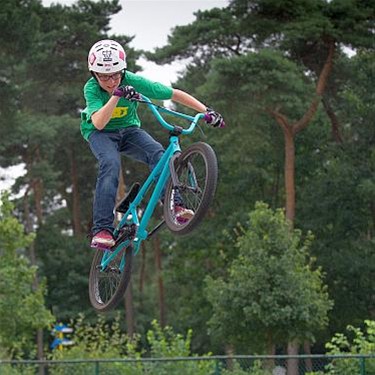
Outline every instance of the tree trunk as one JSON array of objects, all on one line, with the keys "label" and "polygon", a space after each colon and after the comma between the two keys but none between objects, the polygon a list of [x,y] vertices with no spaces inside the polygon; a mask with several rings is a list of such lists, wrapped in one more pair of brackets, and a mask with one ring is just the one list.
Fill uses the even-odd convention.
[{"label": "tree trunk", "polygon": [[37,223],[39,227],[42,223],[43,218],[42,201],[43,191],[42,193],[43,188],[42,183],[39,178],[37,178],[32,180],[31,185],[31,186],[33,190],[35,203],[35,212],[37,219]]},{"label": "tree trunk", "polygon": [[285,144],[285,170],[286,218],[291,222],[291,229],[294,225],[295,213],[295,148],[294,139],[296,134],[307,127],[312,120],[317,110],[325,89],[328,78],[332,69],[335,49],[335,45],[333,41],[331,41],[328,46],[328,52],[327,57],[317,82],[315,91],[315,95],[311,102],[309,107],[301,118],[293,124],[291,124],[286,116],[280,113],[279,109],[269,110],[269,113],[274,117],[278,124],[283,129]]},{"label": "tree trunk", "polygon": [[226,369],[230,371],[233,371],[234,366],[233,359],[234,352],[235,350],[233,345],[229,344],[225,346],[225,352],[228,357],[226,361]]},{"label": "tree trunk", "polygon": [[161,327],[165,327],[166,323],[166,311],[165,307],[164,288],[162,273],[162,258],[160,246],[160,239],[158,235],[155,235],[153,239],[154,251],[155,257],[155,261],[157,273],[158,282],[159,296],[159,311],[160,323]]},{"label": "tree trunk", "polygon": [[[286,116],[280,113],[279,109],[269,110],[283,131],[285,144],[285,163],[284,167],[285,175],[285,190],[286,200],[285,204],[286,212],[286,218],[290,223],[292,230],[294,226],[296,201],[295,186],[295,135],[300,131],[306,128],[312,120],[317,110],[325,90],[327,81],[332,69],[335,49],[334,41],[330,41],[327,46],[328,48],[327,58],[321,71],[316,85],[315,94],[308,108],[302,117],[292,125]],[[298,375],[298,358],[287,360],[288,375]],[[299,346],[297,339],[288,343],[288,355],[297,355]]]},{"label": "tree trunk", "polygon": [[293,340],[288,343],[287,348],[287,354],[290,356],[294,356],[297,358],[288,358],[287,363],[287,375],[298,375],[299,373],[299,362],[297,356],[298,356],[299,344],[297,340]]},{"label": "tree trunk", "polygon": [[[306,358],[305,361],[305,368],[307,372],[313,372],[313,368],[312,359],[310,358]],[[304,353],[307,355],[311,356],[311,346],[310,342],[306,340],[304,343]]]},{"label": "tree trunk", "polygon": [[[276,351],[275,345],[273,341],[272,332],[269,331],[267,334],[267,352],[266,354],[270,356],[274,356]],[[272,371],[272,370],[275,366],[275,362],[274,358],[270,359],[267,359],[264,364],[264,368],[269,370]]]},{"label": "tree trunk", "polygon": [[280,183],[280,179],[281,171],[279,167],[277,167],[277,168],[275,171],[275,177],[272,189],[273,201],[273,207],[278,207],[279,205],[279,197]]},{"label": "tree trunk", "polygon": [[375,229],[375,201],[371,201],[369,205],[369,209],[372,217],[372,221],[371,225],[369,222],[368,232],[368,236],[367,237],[369,240],[373,238],[374,237]]},{"label": "tree trunk", "polygon": [[[43,217],[42,205],[43,189],[43,184],[40,178],[32,178],[31,185],[34,193],[35,207],[38,226],[42,225]],[[36,147],[35,152],[34,161],[38,162],[42,161],[41,160],[40,150],[39,147]],[[29,170],[32,168],[30,167],[27,169]]]},{"label": "tree trunk", "polygon": [[133,304],[132,283],[131,281],[130,281],[125,294],[125,312],[127,328],[127,333],[130,338],[133,338],[135,333],[135,328],[134,315]]},{"label": "tree trunk", "polygon": [[142,241],[141,246],[141,265],[139,283],[139,293],[142,294],[143,292],[145,280],[146,270],[146,248],[145,241]]},{"label": "tree trunk", "polygon": [[[43,185],[40,178],[35,178],[30,181],[29,187],[26,191],[24,197],[25,226],[26,232],[29,233],[33,232],[33,223],[29,205],[28,196],[30,189],[32,189],[34,196],[36,217],[38,226],[42,225],[43,219],[42,201],[43,191]],[[39,328],[36,333],[37,357],[38,360],[44,360],[44,352],[43,329]],[[27,170],[31,170],[33,161],[40,161],[40,150],[37,146],[34,157],[29,154],[26,160]],[[35,248],[35,242],[31,243],[29,249],[31,266],[37,266],[37,260]],[[33,287],[35,291],[39,286],[39,282],[37,272],[33,281]],[[41,364],[39,367],[39,375],[45,375],[45,367]]]},{"label": "tree trunk", "polygon": [[[27,190],[25,194],[24,199],[25,229],[28,234],[33,231],[33,226],[32,219],[29,207],[28,194],[29,190]],[[36,333],[37,355],[37,360],[44,360],[44,348],[43,333],[43,329],[39,328]],[[36,258],[35,245],[33,241],[29,246],[30,260],[32,266],[36,266],[37,264]],[[39,281],[36,273],[33,282],[33,289],[36,290],[39,285]],[[45,375],[45,368],[42,364],[39,367],[39,375]]]},{"label": "tree trunk", "polygon": [[343,143],[343,139],[341,133],[341,127],[337,117],[329,103],[327,99],[323,98],[322,102],[326,113],[331,123],[331,129],[332,137],[335,141],[335,142],[340,144]]},{"label": "tree trunk", "polygon": [[[130,281],[125,294],[124,300],[126,324],[127,326],[127,332],[130,338],[134,337],[135,331],[135,326],[133,298],[132,287],[132,282]],[[119,180],[119,184],[117,192],[117,199],[116,197],[117,202],[124,197],[126,191],[125,187],[125,183],[123,175],[122,170],[120,170]]]},{"label": "tree trunk", "polygon": [[296,199],[295,194],[295,150],[294,137],[292,131],[284,131],[285,149],[285,183],[286,205],[286,218],[290,223],[292,228],[294,224],[295,214],[295,203]]},{"label": "tree trunk", "polygon": [[78,236],[82,234],[80,207],[79,189],[78,178],[77,167],[74,149],[72,149],[70,153],[71,174],[72,188],[72,198],[73,230],[74,234]]}]

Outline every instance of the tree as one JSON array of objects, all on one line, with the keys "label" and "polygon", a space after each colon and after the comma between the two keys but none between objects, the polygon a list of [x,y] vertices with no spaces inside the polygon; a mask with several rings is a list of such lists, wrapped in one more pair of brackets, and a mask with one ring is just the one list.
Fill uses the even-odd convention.
[{"label": "tree", "polygon": [[41,5],[39,0],[28,0],[24,1],[14,0],[4,0],[0,10],[0,28],[2,31],[0,37],[0,59],[7,63],[1,64],[0,71],[0,115],[1,127],[10,126],[17,109],[17,97],[18,91],[14,81],[15,76],[19,75],[22,70],[25,57],[30,51],[37,37],[40,25],[40,21],[39,13]]},{"label": "tree", "polygon": [[[232,0],[228,8],[221,11],[217,9],[199,13],[195,22],[187,26],[175,29],[169,39],[169,45],[156,50],[155,55],[147,55],[157,61],[164,61],[172,56],[181,58],[204,55],[208,64],[213,56],[229,56],[233,58],[239,55],[248,54],[251,48],[257,50],[266,47],[276,48],[287,54],[291,60],[304,67],[304,73],[311,77],[315,85],[314,94],[305,100],[305,109],[299,116],[286,114],[288,108],[279,104],[266,109],[283,131],[285,143],[285,158],[284,171],[286,202],[286,216],[293,225],[295,213],[295,136],[310,124],[317,110],[325,91],[329,79],[336,53],[344,45],[349,45],[353,48],[372,48],[371,19],[373,10],[367,2],[315,1],[296,0],[292,2],[284,2],[265,0],[250,1],[246,0]],[[227,21],[210,33],[210,26],[215,25],[221,15]],[[233,49],[233,34],[238,45]]]},{"label": "tree", "polygon": [[[0,22],[6,22],[6,16],[12,9],[15,18],[29,15],[33,30],[26,34],[24,50],[17,50],[23,40],[8,41],[6,37],[11,31],[15,40],[29,24],[14,22],[13,27],[7,27],[7,33],[2,33],[0,37],[2,43],[1,52],[5,49],[17,69],[11,70],[4,81],[14,89],[14,93],[4,92],[5,95],[11,96],[17,109],[10,123],[1,117],[0,135],[2,139],[0,165],[6,167],[21,163],[25,164],[26,174],[18,179],[13,187],[15,193],[24,192],[18,203],[19,212],[24,212],[23,220],[31,227],[36,226],[42,229],[37,232],[38,239],[32,249],[31,259],[44,262],[42,269],[51,278],[47,281],[53,285],[57,284],[51,271],[56,265],[49,253],[59,254],[63,245],[55,243],[59,240],[64,242],[67,254],[76,246],[83,247],[82,238],[88,230],[91,217],[92,197],[95,186],[95,160],[79,131],[79,113],[84,105],[82,91],[84,83],[91,75],[87,70],[87,54],[90,47],[97,40],[108,37],[110,17],[121,9],[118,0],[100,1],[77,1],[72,7],[55,4],[44,8],[40,3],[29,1],[20,3],[9,0],[9,7],[2,7]],[[137,70],[136,59],[139,53],[128,47],[128,66]],[[49,297],[54,294],[50,292],[46,298],[63,318],[69,313]],[[82,265],[81,255],[74,251],[70,260],[77,265]],[[71,273],[80,286],[86,285],[78,275],[79,271],[75,269]],[[115,37],[124,45],[128,45],[132,38],[125,36]],[[77,238],[71,238],[68,234],[71,230]],[[0,85],[0,96],[4,95]],[[86,307],[84,303],[76,309]],[[81,297],[81,289],[76,293]],[[73,307],[71,312],[76,313]]]},{"label": "tree", "polygon": [[25,249],[33,240],[34,234],[25,235],[23,227],[12,214],[13,207],[8,197],[4,194],[1,198],[0,215],[0,304],[0,342],[1,354],[9,358],[18,358],[26,354],[30,357],[36,352],[32,339],[37,329],[46,328],[53,321],[53,317],[44,304],[45,284],[40,284],[36,289],[34,283],[35,275],[37,270],[35,266],[30,267],[30,263],[24,255]]},{"label": "tree", "polygon": [[[221,58],[222,66],[231,64],[243,55],[249,55],[250,51],[256,53],[268,47],[280,51],[284,58],[293,61],[304,76],[304,80],[315,87],[308,96],[304,96],[303,112],[291,112],[287,102],[279,101],[263,108],[282,130],[284,141],[284,175],[286,216],[293,228],[296,215],[295,155],[296,143],[296,135],[309,126],[316,116],[320,103],[324,97],[325,109],[334,129],[333,133],[339,138],[333,112],[326,94],[334,63],[345,45],[353,49],[371,48],[372,42],[371,19],[374,11],[367,1],[327,1],[321,0],[312,2],[303,0],[284,2],[273,0],[233,0],[226,9],[199,13],[195,22],[182,28],[176,28],[169,39],[168,45],[156,51],[152,58],[156,61],[164,61],[171,58],[192,58],[192,65],[205,66],[205,71],[214,70],[212,57]],[[239,85],[239,81],[232,78],[239,75],[234,74],[220,93],[212,92],[215,97],[220,97],[225,90],[235,92],[243,88],[251,92],[252,78],[243,86]],[[216,22],[221,15],[226,21],[217,32],[210,32],[209,25]],[[297,354],[298,345],[291,342],[289,354]],[[263,87],[263,97],[267,96],[268,82]],[[208,26],[204,31],[204,17]],[[215,99],[214,105],[221,102]],[[248,104],[247,96],[243,102]],[[237,99],[238,95],[231,96]]]},{"label": "tree", "polygon": [[313,339],[315,334],[328,324],[327,313],[333,306],[323,282],[323,277],[320,268],[314,268],[313,261],[308,254],[312,239],[311,233],[304,240],[300,231],[295,229],[291,232],[283,211],[279,209],[274,212],[263,203],[257,203],[254,211],[249,214],[249,228],[242,229],[236,241],[239,252],[238,257],[229,265],[227,275],[215,279],[208,276],[206,292],[208,299],[213,306],[213,313],[209,323],[210,333],[244,351],[249,349],[274,354],[276,345],[282,345],[291,340]]},{"label": "tree", "polygon": [[335,295],[335,305],[331,313],[329,334],[344,330],[348,324],[358,326],[366,319],[372,316],[374,309],[374,303],[372,299],[374,264],[374,247],[375,219],[374,210],[375,188],[372,176],[375,170],[374,147],[375,134],[372,120],[375,116],[372,104],[374,79],[372,64],[374,52],[360,51],[350,58],[343,56],[337,63],[337,71],[346,72],[346,83],[337,92],[330,103],[335,110],[336,117],[341,126],[341,143],[329,142],[327,138],[315,137],[315,142],[311,144],[310,155],[306,161],[310,166],[299,181],[300,189],[300,212],[297,224],[306,230],[312,230],[318,239],[312,246],[312,252],[327,274],[327,282],[331,295]]}]

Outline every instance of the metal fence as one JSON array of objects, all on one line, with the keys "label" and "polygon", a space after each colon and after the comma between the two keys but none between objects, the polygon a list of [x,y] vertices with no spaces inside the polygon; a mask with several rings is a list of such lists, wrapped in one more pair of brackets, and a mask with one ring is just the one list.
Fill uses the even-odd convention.
[{"label": "metal fence", "polygon": [[[311,355],[289,356],[247,356],[243,355],[231,356],[186,357],[164,358],[149,358],[133,359],[129,358],[119,359],[92,359],[72,360],[38,361],[27,360],[21,361],[0,360],[0,375],[30,375],[34,374],[41,375],[140,375],[148,374],[167,375],[273,375],[287,375],[293,373],[293,375],[321,375],[325,374],[338,375],[375,375],[375,353],[364,355]],[[295,371],[287,370],[288,366],[293,367]]]}]

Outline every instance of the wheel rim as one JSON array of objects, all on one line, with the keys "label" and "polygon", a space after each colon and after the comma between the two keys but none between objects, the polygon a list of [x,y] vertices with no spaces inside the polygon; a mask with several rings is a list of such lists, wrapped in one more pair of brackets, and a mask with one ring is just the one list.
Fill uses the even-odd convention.
[{"label": "wheel rim", "polygon": [[[110,263],[103,269],[102,264],[97,264],[95,272],[95,290],[94,294],[97,302],[102,305],[105,305],[109,303],[115,294],[120,284],[123,270],[124,268],[123,266],[124,262],[123,258],[125,253],[121,250]],[[102,259],[104,259],[108,256],[107,252],[103,255]]]},{"label": "wheel rim", "polygon": [[[178,190],[181,197],[186,208],[193,210],[196,214],[202,202],[207,182],[207,167],[205,159],[202,154],[195,152],[187,156],[178,167],[177,172],[180,184]],[[174,189],[171,195],[170,209],[173,214],[172,216],[176,225],[183,226],[188,223],[179,222],[174,214],[174,201],[175,193]]]}]

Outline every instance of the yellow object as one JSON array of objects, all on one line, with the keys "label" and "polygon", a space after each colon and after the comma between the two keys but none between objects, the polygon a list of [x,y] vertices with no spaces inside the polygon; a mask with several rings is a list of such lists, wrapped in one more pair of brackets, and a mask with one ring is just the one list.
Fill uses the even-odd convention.
[{"label": "yellow object", "polygon": [[116,107],[113,112],[111,118],[121,118],[126,116],[128,112],[128,107]]}]

